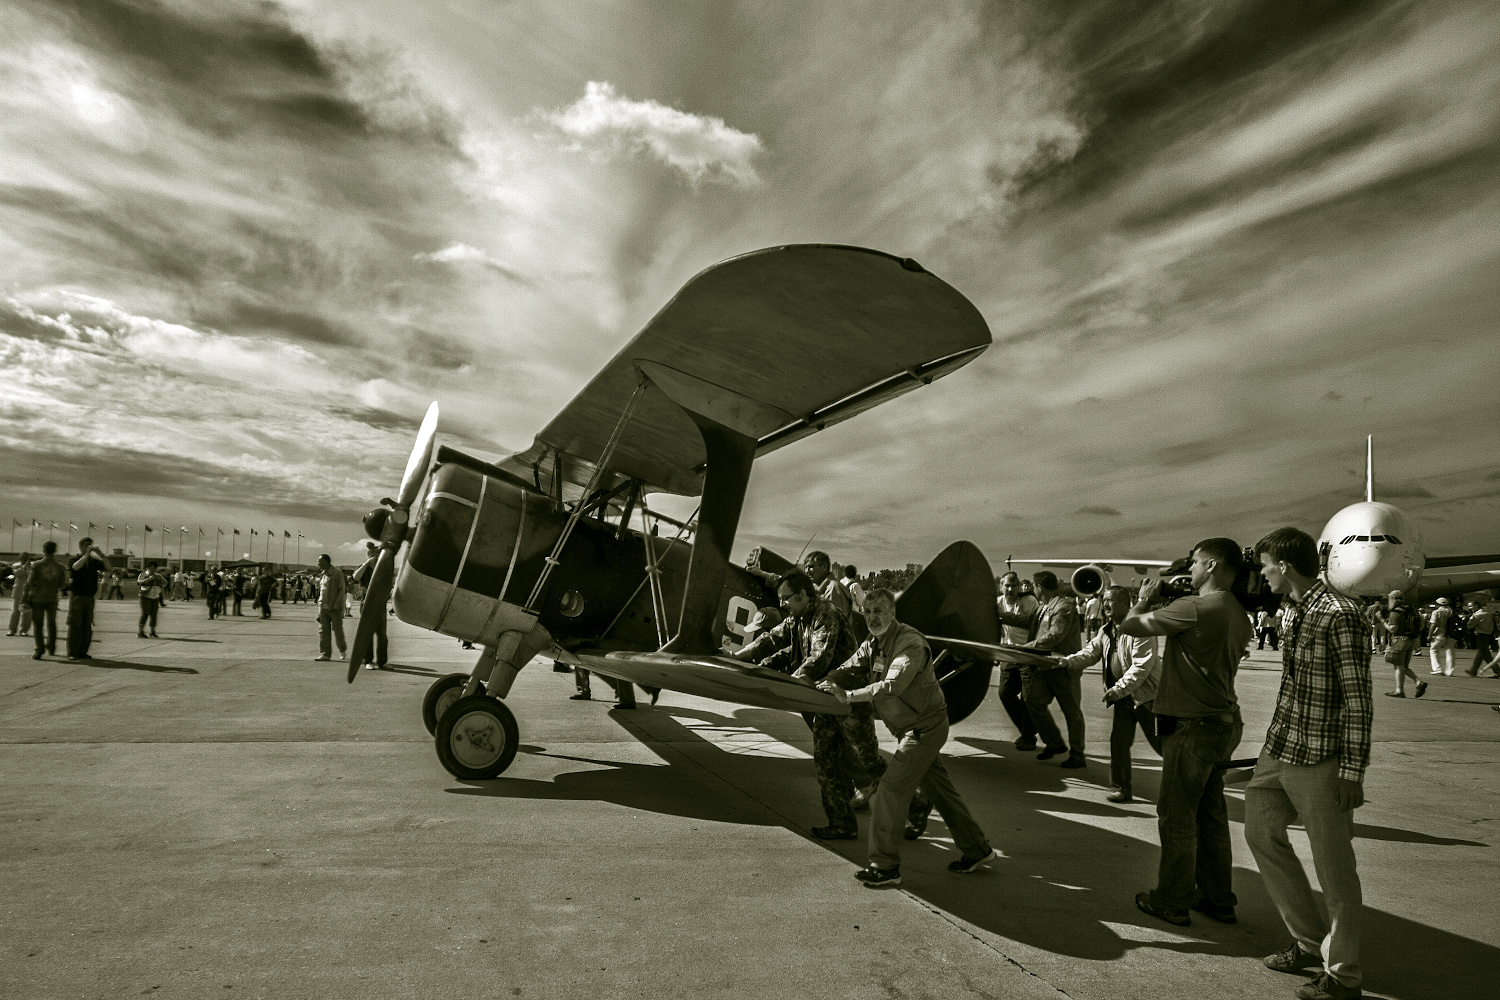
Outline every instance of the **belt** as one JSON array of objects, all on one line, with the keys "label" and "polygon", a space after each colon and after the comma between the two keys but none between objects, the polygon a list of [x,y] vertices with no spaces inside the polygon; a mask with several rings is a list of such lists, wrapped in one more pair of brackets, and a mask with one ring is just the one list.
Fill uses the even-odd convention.
[{"label": "belt", "polygon": [[1174,723],[1197,721],[1214,721],[1226,724],[1232,724],[1238,720],[1240,716],[1238,710],[1233,712],[1203,717],[1182,717],[1163,715],[1158,715],[1158,719],[1170,721]]}]

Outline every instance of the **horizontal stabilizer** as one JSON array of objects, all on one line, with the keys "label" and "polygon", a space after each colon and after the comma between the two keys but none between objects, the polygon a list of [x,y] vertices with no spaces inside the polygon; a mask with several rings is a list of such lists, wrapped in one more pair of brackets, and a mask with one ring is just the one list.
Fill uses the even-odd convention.
[{"label": "horizontal stabilizer", "polygon": [[843,715],[849,714],[849,706],[811,685],[769,668],[752,665],[726,657],[681,655],[656,652],[596,652],[580,651],[572,655],[588,669],[608,677],[645,686],[666,689],[727,702],[785,711]]},{"label": "horizontal stabilizer", "polygon": [[926,638],[937,648],[952,647],[974,658],[986,660],[990,662],[1033,666],[1037,665],[1044,666],[1056,664],[1057,658],[1041,650],[1034,650],[1028,647],[1016,646],[994,643],[985,643],[931,635]]}]

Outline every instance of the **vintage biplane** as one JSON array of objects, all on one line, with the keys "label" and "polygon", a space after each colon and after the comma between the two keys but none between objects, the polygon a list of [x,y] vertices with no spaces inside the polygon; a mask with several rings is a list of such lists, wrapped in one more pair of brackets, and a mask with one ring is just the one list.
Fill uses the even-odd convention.
[{"label": "vintage biplane", "polygon": [[[365,516],[366,530],[381,546],[349,657],[350,682],[368,657],[373,630],[391,595],[400,620],[483,646],[473,671],[439,678],[424,698],[423,715],[444,767],[459,779],[490,779],[509,767],[520,743],[517,722],[504,700],[520,670],[539,653],[620,681],[773,709],[843,714],[848,707],[805,682],[721,655],[741,644],[754,611],[777,600],[762,579],[729,562],[753,460],[958,370],[992,342],[985,320],[964,296],[912,260],[852,246],[800,245],[760,250],[724,261],[695,276],[539,434],[530,448],[494,465],[436,443],[437,403],[423,421],[397,494]],[[993,571],[975,546],[960,541],[942,552],[898,601],[898,615],[921,630],[988,645],[998,641]],[[939,668],[955,719],[969,714],[985,694],[991,664],[945,655]],[[656,492],[701,497],[696,515],[683,523],[653,512],[647,498]],[[409,546],[397,578],[396,554],[404,542]]]}]

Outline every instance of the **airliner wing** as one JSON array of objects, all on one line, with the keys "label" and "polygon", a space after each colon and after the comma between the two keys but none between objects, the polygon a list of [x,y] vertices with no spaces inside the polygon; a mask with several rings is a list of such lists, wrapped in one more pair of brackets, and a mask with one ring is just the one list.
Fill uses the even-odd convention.
[{"label": "airliner wing", "polygon": [[1416,600],[1420,603],[1431,601],[1441,596],[1455,596],[1482,591],[1493,591],[1500,587],[1500,569],[1450,573],[1424,573],[1417,587]]},{"label": "airliner wing", "polygon": [[1038,564],[1048,566],[1078,567],[1089,565],[1097,565],[1107,570],[1112,570],[1115,566],[1132,567],[1140,574],[1153,567],[1164,568],[1173,565],[1172,561],[1118,558],[1025,559],[1018,558],[1007,558],[1006,563]]},{"label": "airliner wing", "polygon": [[1426,558],[1425,565],[1427,570],[1451,567],[1477,565],[1500,562],[1500,554],[1477,555],[1431,556]]}]

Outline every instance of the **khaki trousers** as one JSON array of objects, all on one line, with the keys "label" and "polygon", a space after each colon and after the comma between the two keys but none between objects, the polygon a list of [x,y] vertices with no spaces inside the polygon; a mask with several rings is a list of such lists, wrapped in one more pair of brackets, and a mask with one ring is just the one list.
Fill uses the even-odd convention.
[{"label": "khaki trousers", "polygon": [[[1362,904],[1362,892],[1353,848],[1354,812],[1339,810],[1334,796],[1338,765],[1336,756],[1309,766],[1289,765],[1262,750],[1251,782],[1246,787],[1246,838],[1270,896],[1289,931],[1305,952],[1322,955],[1326,971],[1346,987],[1359,987],[1363,976],[1358,960]],[[1305,872],[1287,836],[1287,826],[1300,819],[1306,828],[1325,906],[1316,902]]]},{"label": "khaki trousers", "polygon": [[979,858],[989,854],[990,844],[952,783],[939,752],[948,737],[949,727],[946,720],[924,733],[910,732],[903,736],[879,783],[871,805],[872,821],[870,829],[869,860],[871,866],[882,869],[898,868],[905,827],[913,794],[920,788],[944,820],[956,844],[966,857]]}]

